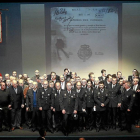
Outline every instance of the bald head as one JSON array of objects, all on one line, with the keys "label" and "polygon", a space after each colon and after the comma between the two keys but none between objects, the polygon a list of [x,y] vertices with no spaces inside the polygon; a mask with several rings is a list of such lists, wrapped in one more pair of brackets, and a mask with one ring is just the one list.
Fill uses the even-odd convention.
[{"label": "bald head", "polygon": [[33,82],[33,89],[36,90],[38,85],[37,82]]},{"label": "bald head", "polygon": [[12,81],[12,86],[15,88],[17,88],[17,81],[15,80]]},{"label": "bald head", "polygon": [[48,85],[48,81],[46,79],[43,83],[44,90],[45,89],[47,89]]},{"label": "bald head", "polygon": [[24,83],[22,79],[20,79],[19,82],[19,86],[23,87]]},{"label": "bald head", "polygon": [[9,80],[10,78],[9,74],[5,74],[5,80]]}]

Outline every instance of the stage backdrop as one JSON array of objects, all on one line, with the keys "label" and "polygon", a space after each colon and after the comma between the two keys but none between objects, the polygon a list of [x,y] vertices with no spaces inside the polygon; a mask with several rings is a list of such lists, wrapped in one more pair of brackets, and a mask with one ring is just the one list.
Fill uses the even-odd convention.
[{"label": "stage backdrop", "polygon": [[107,72],[110,73],[118,71],[118,9],[115,7],[52,7],[51,10],[51,65],[51,69],[61,75],[63,69],[66,67],[70,68],[73,71],[77,72],[79,76],[85,77],[91,71],[95,72],[99,76],[102,68],[107,69]]},{"label": "stage backdrop", "polygon": [[[102,2],[77,2],[59,3],[54,3],[0,3],[1,9],[9,9],[9,11],[2,11],[2,43],[0,43],[0,71],[3,75],[8,72],[11,76],[13,70],[17,70],[17,74],[27,73],[31,78],[34,74],[35,69],[39,69],[41,74],[48,73],[55,70],[58,74],[62,74],[65,67],[69,68],[73,71],[77,71],[79,76],[86,77],[90,71],[94,71],[96,76],[100,76],[100,70],[103,68],[107,70],[107,73],[116,73],[117,70],[121,70],[126,77],[131,74],[134,67],[140,71],[139,59],[140,60],[139,54],[140,48],[139,46],[140,42],[140,25],[139,27],[140,19],[140,3],[122,3],[122,19],[120,16],[121,9],[118,3],[112,4],[109,2],[106,3]],[[117,42],[120,37],[122,41]],[[119,30],[121,26],[122,30]],[[103,26],[96,26],[101,25]]]},{"label": "stage backdrop", "polygon": [[[33,4],[21,4],[21,20],[22,42],[22,56],[23,72],[29,74],[34,73],[35,68],[41,70],[41,74],[46,73],[46,70],[55,71],[60,76],[63,72],[63,68],[68,68],[72,71],[77,72],[79,76],[83,77],[87,77],[88,73],[92,71],[99,76],[102,68],[107,69],[107,73],[113,73],[118,71],[118,8],[110,6],[108,7],[73,7],[49,7],[49,12],[44,15],[44,4],[37,5]],[[50,38],[46,36],[45,35],[45,28],[49,28],[49,25],[51,28],[49,31]],[[49,21],[50,25],[44,23],[45,19]],[[50,39],[50,47],[47,43]],[[48,66],[47,63],[51,63]],[[45,45],[45,39],[46,41],[46,46]],[[50,56],[48,59],[48,54]],[[49,51],[49,47],[51,48]]]}]

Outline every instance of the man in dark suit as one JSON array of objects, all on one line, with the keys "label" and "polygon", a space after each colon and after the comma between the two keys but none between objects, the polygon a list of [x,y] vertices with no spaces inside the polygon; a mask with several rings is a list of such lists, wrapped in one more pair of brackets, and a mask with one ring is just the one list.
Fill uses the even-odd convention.
[{"label": "man in dark suit", "polygon": [[112,79],[112,83],[108,85],[107,89],[108,89],[109,92],[108,93],[109,102],[108,113],[108,126],[109,128],[113,127],[111,128],[116,129],[116,122],[117,112],[118,98],[118,93],[120,88],[120,84],[117,84],[117,77],[115,77]]},{"label": "man in dark suit", "polygon": [[87,82],[86,78],[82,78],[81,82],[82,84],[82,88],[85,89],[87,88]]},{"label": "man in dark suit", "polygon": [[6,88],[8,89],[11,85],[11,81],[10,80],[6,80]]},{"label": "man in dark suit", "polygon": [[44,77],[42,76],[39,77],[38,89],[43,88]]},{"label": "man in dark suit", "polygon": [[10,130],[9,117],[9,111],[8,106],[10,103],[10,96],[9,91],[10,90],[6,89],[6,86],[4,82],[1,83],[0,98],[0,133],[2,130],[2,126],[4,124],[5,125],[5,129],[3,129],[4,130],[8,130],[6,131]]},{"label": "man in dark suit", "polygon": [[76,128],[78,128],[79,132],[82,132],[84,126],[83,113],[84,112],[86,112],[86,108],[85,97],[85,89],[81,88],[81,82],[77,82],[76,85],[75,93],[76,92],[77,93],[78,101],[78,114],[77,112],[78,116],[78,121],[77,119],[75,124],[77,125]]},{"label": "man in dark suit", "polygon": [[33,133],[35,131],[36,131],[37,128],[39,131],[40,126],[40,122],[39,107],[39,89],[37,89],[37,82],[33,82],[32,89],[30,89],[27,91],[26,100],[26,111],[30,111],[31,113],[31,123]]},{"label": "man in dark suit", "polygon": [[132,83],[135,76],[138,72],[138,70],[137,69],[133,69],[132,73],[133,74],[128,76],[128,81]]},{"label": "man in dark suit", "polygon": [[1,83],[3,82],[3,78],[1,74],[0,77],[0,90],[1,88]]},{"label": "man in dark suit", "polygon": [[56,73],[55,72],[51,72],[51,74],[47,75],[47,79],[50,80],[54,81],[54,84],[55,82],[60,80],[60,76],[56,75]]},{"label": "man in dark suit", "polygon": [[34,75],[31,79],[34,81],[37,81],[37,78],[40,77],[39,72],[39,70],[35,70],[35,77]]},{"label": "man in dark suit", "polygon": [[[61,88],[60,82],[56,82],[55,87],[57,88],[53,91],[52,95],[53,94],[54,99],[53,106],[54,117],[55,123],[55,128],[57,133],[59,130],[62,130],[62,119],[63,117],[62,112],[60,108],[60,104],[59,100],[60,98],[60,94],[64,94],[62,93],[64,92]],[[61,80],[61,75],[60,78]]]},{"label": "man in dark suit", "polygon": [[6,83],[6,80],[10,80],[10,76],[7,72],[7,74],[5,74],[5,78],[4,82]]},{"label": "man in dark suit", "polygon": [[64,74],[63,75],[65,80],[68,81],[71,79],[71,75],[68,68],[65,68],[64,70]]},{"label": "man in dark suit", "polygon": [[70,79],[71,85],[71,89],[75,89],[76,88],[76,84],[74,83],[76,83],[74,78],[72,78]]},{"label": "man in dark suit", "polygon": [[64,90],[66,90],[66,85],[67,81],[65,79],[63,75],[61,75],[60,78],[61,89]]},{"label": "man in dark suit", "polygon": [[131,119],[132,113],[131,115],[132,111],[132,107],[134,103],[135,97],[135,93],[131,88],[131,83],[127,81],[126,83],[125,81],[125,86],[124,86],[126,90],[120,97],[118,105],[118,107],[122,108],[121,109],[121,122],[122,120],[121,124],[121,128],[120,131],[122,131],[126,129],[129,131],[127,132],[131,132],[131,123],[132,125]]},{"label": "man in dark suit", "polygon": [[62,111],[63,117],[63,123],[64,133],[67,137],[68,136],[68,132],[70,132],[72,128],[73,124],[72,117],[74,113],[74,117],[77,113],[78,107],[78,99],[75,91],[73,90],[71,90],[71,83],[69,82],[67,82],[67,89],[68,90],[64,91],[64,93],[60,95],[60,107]]},{"label": "man in dark suit", "polygon": [[107,70],[103,69],[101,71],[102,76],[98,77],[99,81],[106,81],[106,71]]},{"label": "man in dark suit", "polygon": [[123,72],[119,71],[117,73],[117,84],[122,77],[122,73]]},{"label": "man in dark suit", "polygon": [[21,108],[24,108],[24,100],[23,91],[21,87],[19,86],[18,85],[16,80],[13,80],[12,85],[9,89],[10,95],[10,103],[9,108],[12,108],[11,113],[11,121],[12,129],[11,129],[13,132],[16,127],[20,129],[24,129],[20,126],[21,124]]},{"label": "man in dark suit", "polygon": [[92,87],[95,87],[95,77],[94,73],[92,74],[90,74],[90,78],[88,79],[90,79],[92,83]]},{"label": "man in dark suit", "polygon": [[110,74],[108,74],[105,81],[104,80],[104,84],[105,88],[108,88],[108,85],[111,84],[112,80],[112,75]]},{"label": "man in dark suit", "polygon": [[133,80],[133,84],[131,88],[132,88],[132,89],[135,93],[135,99],[132,111],[132,115],[133,123],[134,123],[136,128],[140,128],[139,124],[137,123],[139,123],[140,115],[140,85],[137,83],[139,83],[139,79],[138,78],[134,78]]},{"label": "man in dark suit", "polygon": [[54,94],[52,93],[52,89],[48,87],[48,81],[44,81],[43,88],[40,89],[39,96],[39,109],[42,113],[42,124],[43,128],[47,128],[52,134],[54,132],[51,123],[52,125],[51,120],[52,122],[52,116],[51,111],[53,108],[54,96],[53,98]]},{"label": "man in dark suit", "polygon": [[109,102],[108,94],[108,90],[104,88],[104,83],[105,82],[101,81],[99,83],[99,87],[96,91],[95,89],[94,100],[96,104],[97,117],[96,120],[96,131],[99,132],[101,128],[101,127],[107,131],[107,127],[105,125],[105,120],[106,122],[105,118],[106,114],[107,106]]}]

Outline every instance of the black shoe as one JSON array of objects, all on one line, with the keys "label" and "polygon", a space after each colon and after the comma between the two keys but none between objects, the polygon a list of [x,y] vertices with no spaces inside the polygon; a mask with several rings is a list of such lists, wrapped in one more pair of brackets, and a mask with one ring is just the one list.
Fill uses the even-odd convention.
[{"label": "black shoe", "polygon": [[10,133],[12,131],[10,127],[8,130]]},{"label": "black shoe", "polygon": [[32,128],[32,131],[35,132],[36,130],[36,128]]},{"label": "black shoe", "polygon": [[2,130],[4,129],[0,128],[0,132],[2,132]]},{"label": "black shoe", "polygon": [[116,130],[116,126],[113,126],[112,129],[115,130]]},{"label": "black shoe", "polygon": [[9,131],[9,128],[5,127],[4,131]]},{"label": "black shoe", "polygon": [[68,132],[64,132],[64,135],[67,136],[68,136]]},{"label": "black shoe", "polygon": [[118,130],[121,131],[126,130],[122,127]]},{"label": "black shoe", "polygon": [[99,132],[100,130],[100,128],[96,128],[96,132]]},{"label": "black shoe", "polygon": [[129,132],[127,133],[131,133],[132,132],[131,129],[126,130]]},{"label": "black shoe", "polygon": [[54,131],[51,127],[50,132],[53,133],[54,133]]},{"label": "black shoe", "polygon": [[57,128],[56,127],[55,132],[58,132],[60,130]]},{"label": "black shoe", "polygon": [[90,126],[89,131],[92,131],[93,129],[93,127],[91,127]]},{"label": "black shoe", "polygon": [[82,128],[81,127],[77,129],[79,130],[77,131],[82,132]]}]

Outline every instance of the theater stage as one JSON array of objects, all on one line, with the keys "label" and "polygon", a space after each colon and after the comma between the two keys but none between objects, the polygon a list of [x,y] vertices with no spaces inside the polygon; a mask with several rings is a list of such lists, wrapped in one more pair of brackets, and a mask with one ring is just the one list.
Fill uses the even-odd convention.
[{"label": "theater stage", "polygon": [[[116,130],[109,129],[111,130],[106,131],[104,130],[100,130],[100,132],[96,132],[96,130],[94,129],[91,131],[87,131],[79,132],[77,131],[73,133],[69,134],[69,136],[64,136],[62,132],[54,132],[53,134],[49,132],[47,132],[47,134],[46,139],[49,140],[72,140],[77,140],[81,137],[83,137],[87,140],[89,139],[90,140],[113,140],[111,139],[116,140],[123,139],[123,140],[127,139],[128,140],[132,140],[136,139],[140,140],[140,128],[135,128],[133,125],[132,127],[132,131],[133,132],[129,133],[125,130],[120,132],[118,127]],[[23,130],[21,130],[17,129],[12,132],[10,132],[4,131],[0,132],[0,140],[14,140],[18,139],[23,140],[30,139],[28,140],[33,140],[37,139],[38,136],[39,138],[39,133],[38,131],[32,132],[31,129],[27,129],[26,127],[23,127]]]}]

